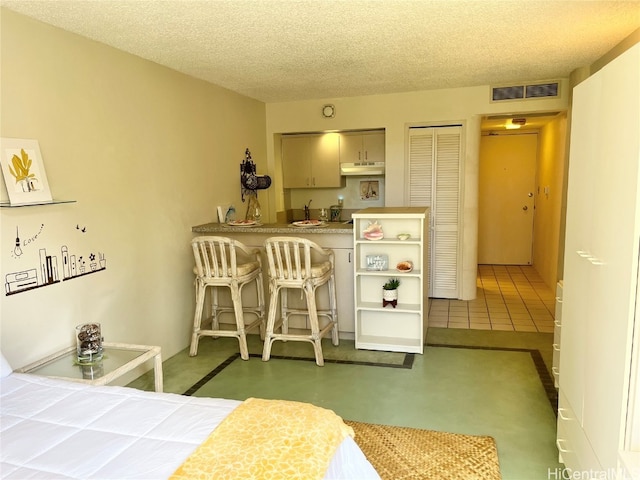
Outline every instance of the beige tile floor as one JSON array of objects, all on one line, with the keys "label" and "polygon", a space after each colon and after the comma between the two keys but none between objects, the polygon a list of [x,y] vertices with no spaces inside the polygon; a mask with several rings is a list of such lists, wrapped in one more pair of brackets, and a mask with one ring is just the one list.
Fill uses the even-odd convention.
[{"label": "beige tile floor", "polygon": [[429,318],[429,326],[450,328],[552,333],[554,328],[555,292],[544,283],[534,267],[529,266],[479,265],[478,270],[476,299],[469,301],[442,299],[430,299]]}]

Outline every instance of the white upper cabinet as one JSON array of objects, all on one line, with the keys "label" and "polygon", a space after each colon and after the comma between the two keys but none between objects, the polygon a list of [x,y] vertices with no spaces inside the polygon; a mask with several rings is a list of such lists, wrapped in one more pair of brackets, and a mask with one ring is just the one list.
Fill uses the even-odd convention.
[{"label": "white upper cabinet", "polygon": [[332,188],[341,186],[340,165],[340,136],[336,133],[314,135],[294,135],[282,137],[282,150],[283,182],[284,188]]},{"label": "white upper cabinet", "polygon": [[344,163],[385,162],[385,135],[384,131],[373,131],[371,132],[356,132],[342,133],[340,136],[340,161]]}]

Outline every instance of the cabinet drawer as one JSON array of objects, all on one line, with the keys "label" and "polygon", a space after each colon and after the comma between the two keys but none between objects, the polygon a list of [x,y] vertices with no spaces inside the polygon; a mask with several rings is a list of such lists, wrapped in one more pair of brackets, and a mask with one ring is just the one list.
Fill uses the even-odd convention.
[{"label": "cabinet drawer", "polygon": [[602,471],[600,464],[586,436],[581,424],[581,420],[577,418],[574,411],[561,390],[559,394],[557,434],[557,440],[556,444],[559,450],[560,458],[570,472],[585,472],[587,471],[598,472]]}]

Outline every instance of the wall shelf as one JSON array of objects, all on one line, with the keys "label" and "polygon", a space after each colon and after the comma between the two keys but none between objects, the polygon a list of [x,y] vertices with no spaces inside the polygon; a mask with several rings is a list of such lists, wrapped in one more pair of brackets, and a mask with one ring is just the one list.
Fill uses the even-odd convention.
[{"label": "wall shelf", "polygon": [[0,201],[0,208],[16,208],[34,206],[54,205],[59,204],[63,204],[76,203],[76,200],[54,200],[50,201],[45,201],[29,203],[19,204],[14,205],[9,202],[5,201]]}]

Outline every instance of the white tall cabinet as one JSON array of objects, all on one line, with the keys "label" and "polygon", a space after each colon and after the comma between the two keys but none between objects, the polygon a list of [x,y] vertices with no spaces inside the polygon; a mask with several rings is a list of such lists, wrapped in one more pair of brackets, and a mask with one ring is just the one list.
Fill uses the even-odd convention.
[{"label": "white tall cabinet", "polygon": [[638,386],[631,382],[632,358],[635,343],[636,357],[638,339],[633,336],[636,323],[636,295],[638,283],[640,236],[640,47],[639,43],[574,88],[569,168],[562,315],[562,332],[559,367],[558,446],[561,461],[573,472],[592,472],[593,478],[604,478],[602,472],[616,472],[621,458],[637,458],[639,451],[633,440],[634,400]]},{"label": "white tall cabinet", "polygon": [[[352,214],[353,221],[354,243],[355,346],[359,349],[380,350],[413,353],[423,353],[428,323],[428,250],[429,210],[424,207],[389,207],[385,208],[368,208]],[[397,306],[383,306],[382,287],[387,280],[395,277],[400,280]],[[383,229],[384,238],[377,240],[368,240],[363,233],[368,226],[376,221]],[[367,258],[385,257],[387,261],[386,268],[380,270],[368,268]],[[413,271],[402,273],[396,270],[396,265],[404,260],[413,263]],[[404,241],[397,238],[402,232],[411,236]]]}]

